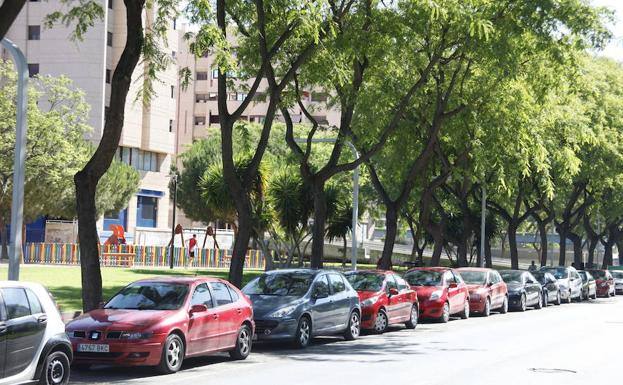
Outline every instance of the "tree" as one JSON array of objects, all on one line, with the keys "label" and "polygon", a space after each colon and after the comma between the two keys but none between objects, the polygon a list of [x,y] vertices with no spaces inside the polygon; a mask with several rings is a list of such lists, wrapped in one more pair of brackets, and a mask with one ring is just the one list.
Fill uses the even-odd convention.
[{"label": "tree", "polygon": [[17,17],[27,0],[4,0],[0,7],[0,40],[2,40]]}]

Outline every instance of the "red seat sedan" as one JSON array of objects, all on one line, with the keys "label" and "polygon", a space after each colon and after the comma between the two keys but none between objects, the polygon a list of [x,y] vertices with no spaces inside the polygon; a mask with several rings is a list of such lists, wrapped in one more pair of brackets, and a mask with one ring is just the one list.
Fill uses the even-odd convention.
[{"label": "red seat sedan", "polygon": [[469,268],[460,268],[456,270],[467,285],[469,291],[470,311],[486,317],[490,315],[492,309],[505,313],[508,311],[508,290],[506,284],[500,275],[496,270],[485,268]]},{"label": "red seat sedan", "polygon": [[614,278],[609,270],[603,269],[592,269],[588,270],[595,279],[596,281],[596,288],[597,296],[606,297],[615,296],[616,294]]},{"label": "red seat sedan", "polygon": [[413,329],[417,326],[418,315],[418,302],[416,292],[410,288],[406,281],[393,272],[378,270],[374,271],[354,271],[345,274],[351,285],[358,293],[361,305],[362,317],[361,328],[366,329],[372,329],[377,333],[384,333],[389,325],[400,324],[404,323],[407,328]]},{"label": "red seat sedan", "polygon": [[448,322],[451,315],[458,314],[462,319],[467,319],[470,313],[468,288],[458,273],[454,269],[443,267],[421,267],[411,269],[405,274],[404,278],[417,293],[420,309],[420,316],[424,318],[435,319],[441,322]]},{"label": "red seat sedan", "polygon": [[66,330],[73,346],[75,364],[83,367],[92,364],[108,364],[128,366],[155,366],[162,374],[177,372],[186,357],[205,355],[221,351],[228,351],[233,359],[244,359],[250,354],[254,327],[252,309],[249,299],[228,282],[217,278],[185,277],[169,277],[141,280],[130,284],[117,293],[104,307],[85,314],[68,324]]}]

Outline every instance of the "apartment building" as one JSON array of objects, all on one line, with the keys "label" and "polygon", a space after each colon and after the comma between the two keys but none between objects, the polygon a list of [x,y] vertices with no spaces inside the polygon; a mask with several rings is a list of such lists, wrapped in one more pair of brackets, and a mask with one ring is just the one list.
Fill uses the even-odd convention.
[{"label": "apartment building", "polygon": [[[126,30],[125,6],[122,0],[99,0],[105,11],[105,17],[88,30],[83,40],[74,42],[69,39],[71,30],[61,25],[50,29],[43,28],[43,19],[54,11],[68,9],[58,0],[29,0],[6,36],[18,45],[27,58],[30,75],[42,74],[56,76],[65,75],[73,80],[75,87],[84,91],[86,100],[91,106],[89,121],[93,129],[89,139],[97,144],[102,134],[106,110],[110,100],[110,83],[114,69],[122,53],[125,44]],[[140,172],[140,185],[138,193],[131,199],[126,209],[119,213],[108,213],[99,222],[101,233],[106,233],[110,224],[122,224],[131,238],[137,229],[171,229],[169,213],[170,202],[168,189],[170,166],[176,150],[175,130],[178,93],[178,68],[176,63],[159,75],[159,82],[155,83],[155,97],[148,106],[135,101],[144,65],[140,62],[133,76],[134,81],[127,99],[124,125],[118,153],[119,159],[135,167]],[[179,32],[174,21],[170,27],[167,49],[175,60],[178,51]],[[143,21],[147,26],[154,21],[154,11],[145,12]],[[7,52],[2,52],[3,57],[8,57]]]}]

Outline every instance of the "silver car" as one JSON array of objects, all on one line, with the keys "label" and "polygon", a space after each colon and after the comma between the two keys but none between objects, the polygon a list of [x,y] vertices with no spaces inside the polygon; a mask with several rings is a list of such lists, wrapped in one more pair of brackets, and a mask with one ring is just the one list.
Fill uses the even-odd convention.
[{"label": "silver car", "polygon": [[343,335],[346,340],[356,339],[359,335],[361,323],[361,311],[358,294],[343,275],[335,271],[304,269],[291,269],[266,272],[253,280],[243,288],[243,293],[252,300],[256,330],[255,338],[260,340],[292,341],[296,347],[305,348],[314,336],[325,335]]},{"label": "silver car", "polygon": [[623,270],[612,270],[610,271],[614,279],[615,285],[615,290],[616,294],[623,294]]},{"label": "silver car", "polygon": [[557,266],[559,267],[541,267],[539,271],[549,272],[556,278],[559,284],[562,299],[569,304],[573,300],[582,301],[582,288],[583,282],[581,277],[574,267]]}]

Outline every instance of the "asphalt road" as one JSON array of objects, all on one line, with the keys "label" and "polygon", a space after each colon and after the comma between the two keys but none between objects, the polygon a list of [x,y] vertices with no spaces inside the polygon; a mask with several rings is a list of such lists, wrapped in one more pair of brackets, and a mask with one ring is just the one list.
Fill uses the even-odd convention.
[{"label": "asphalt road", "polygon": [[243,362],[230,362],[226,355],[187,360],[181,372],[167,376],[159,376],[150,368],[119,368],[95,367],[88,371],[73,371],[71,384],[151,384],[276,385],[308,384],[341,385],[372,383],[461,385],[478,384],[561,384],[620,383],[623,346],[623,295],[612,299],[600,299],[586,303],[565,304],[522,313],[494,314],[489,318],[473,317],[468,320],[453,319],[449,324],[420,323],[415,331],[398,327],[382,335],[364,335],[354,342],[346,342],[338,338],[321,338],[305,351],[272,345],[255,345],[252,355]]}]

